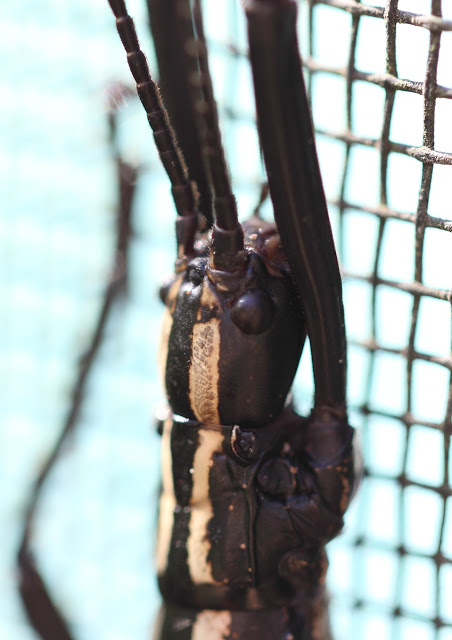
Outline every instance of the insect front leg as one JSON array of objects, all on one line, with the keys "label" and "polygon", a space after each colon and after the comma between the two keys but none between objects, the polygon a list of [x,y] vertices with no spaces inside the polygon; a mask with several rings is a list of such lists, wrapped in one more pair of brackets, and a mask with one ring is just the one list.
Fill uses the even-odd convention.
[{"label": "insect front leg", "polygon": [[[279,591],[272,596],[275,601],[292,591],[292,612],[302,621],[303,631],[307,638],[329,638],[329,628],[325,576],[328,564],[324,548],[325,544],[339,533],[343,526],[343,516],[352,496],[354,484],[353,429],[340,419],[332,421],[329,412],[314,411],[309,419],[298,419],[297,431],[285,441],[279,454],[266,462],[258,473],[257,482],[260,504],[256,527],[256,546],[260,557],[258,563],[263,573],[278,574],[280,578]],[[320,626],[323,630],[321,635],[316,635]],[[271,546],[273,553],[268,552]]]}]

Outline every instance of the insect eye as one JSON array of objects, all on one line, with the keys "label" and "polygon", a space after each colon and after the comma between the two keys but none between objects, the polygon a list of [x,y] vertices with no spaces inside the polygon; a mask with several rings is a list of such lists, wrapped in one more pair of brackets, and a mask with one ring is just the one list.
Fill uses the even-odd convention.
[{"label": "insect eye", "polygon": [[231,318],[234,323],[243,333],[257,335],[267,330],[271,325],[274,315],[274,304],[271,297],[267,293],[261,289],[254,289],[244,293],[238,298],[234,302],[231,309]]}]

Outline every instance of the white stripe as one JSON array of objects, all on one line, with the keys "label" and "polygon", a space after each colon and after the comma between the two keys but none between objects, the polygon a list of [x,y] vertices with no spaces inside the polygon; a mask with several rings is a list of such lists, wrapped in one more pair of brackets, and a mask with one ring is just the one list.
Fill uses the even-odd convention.
[{"label": "white stripe", "polygon": [[220,419],[218,409],[219,395],[218,390],[219,378],[220,336],[219,319],[212,319],[205,323],[197,323],[193,326],[192,343],[192,354],[189,372],[189,392],[190,404],[197,419],[201,422],[213,424],[220,424]]},{"label": "white stripe", "polygon": [[214,583],[211,566],[207,559],[210,549],[210,541],[208,535],[208,524],[213,515],[213,510],[209,495],[209,471],[213,463],[212,458],[214,452],[222,450],[223,436],[220,432],[209,430],[199,429],[199,444],[194,457],[193,468],[193,484],[192,497],[190,502],[191,510],[189,529],[189,536],[187,541],[188,565],[191,578],[195,584]]},{"label": "white stripe", "polygon": [[159,575],[163,574],[167,567],[173,529],[174,515],[174,511],[176,504],[173,481],[171,447],[171,435],[172,419],[170,418],[165,421],[162,437],[161,455],[162,473],[162,493],[160,498],[156,556],[157,556],[157,571]]},{"label": "white stripe", "polygon": [[173,318],[168,308],[165,308],[164,314],[162,322],[161,335],[158,353],[158,368],[163,389],[166,393],[166,370],[170,335],[173,323]]},{"label": "white stripe", "polygon": [[222,640],[230,636],[231,614],[229,611],[222,611],[204,610],[196,618],[192,631],[192,640]]}]

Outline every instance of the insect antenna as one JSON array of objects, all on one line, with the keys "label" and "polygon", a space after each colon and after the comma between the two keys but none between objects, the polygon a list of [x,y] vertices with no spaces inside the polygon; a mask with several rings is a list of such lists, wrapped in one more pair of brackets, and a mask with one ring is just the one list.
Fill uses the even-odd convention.
[{"label": "insect antenna", "polygon": [[[242,268],[246,258],[243,248],[243,232],[238,220],[236,200],[232,191],[230,179],[224,153],[219,125],[218,111],[213,91],[212,80],[209,67],[208,54],[203,25],[201,6],[199,0],[195,0],[192,13],[196,36],[193,46],[192,56],[196,55],[198,70],[198,74],[192,76],[192,84],[201,88],[202,99],[195,105],[198,116],[201,120],[204,139],[203,150],[206,165],[210,178],[213,193],[215,222],[212,235],[212,242],[213,264],[215,268],[227,271],[234,271]],[[188,8],[190,4],[189,0],[184,0]]]},{"label": "insect antenna", "polygon": [[192,78],[198,74],[198,63],[196,53],[190,45],[195,38],[193,23],[190,6],[179,0],[147,0],[148,13],[159,70],[159,85],[170,120],[187,165],[190,178],[196,183],[199,194],[198,210],[205,219],[205,227],[210,228],[213,223],[213,199],[208,172],[203,156],[203,139],[195,108],[201,96],[193,96],[193,92],[200,92],[200,88],[192,86]]},{"label": "insect antenna", "polygon": [[117,30],[127,54],[127,60],[132,74],[136,82],[138,94],[146,112],[148,120],[153,132],[159,155],[172,185],[172,194],[179,217],[177,221],[176,229],[179,259],[192,254],[194,237],[198,228],[197,203],[197,193],[196,186],[190,180],[182,153],[178,146],[157,86],[151,77],[145,56],[140,47],[133,20],[127,12],[124,0],[109,0],[109,4],[115,16]]}]

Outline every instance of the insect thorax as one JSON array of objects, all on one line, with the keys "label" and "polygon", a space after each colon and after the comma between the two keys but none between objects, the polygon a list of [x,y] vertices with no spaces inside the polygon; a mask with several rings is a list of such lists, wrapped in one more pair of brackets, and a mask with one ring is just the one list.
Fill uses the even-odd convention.
[{"label": "insect thorax", "polygon": [[300,305],[285,262],[274,225],[252,219],[244,224],[247,255],[247,264],[242,272],[227,273],[213,269],[211,258],[203,249],[186,262],[185,268],[178,274],[166,293],[167,312],[165,317],[162,344],[162,361],[167,397],[174,414],[209,424],[238,425],[254,428],[264,426],[275,419],[283,408],[297,368],[305,337],[305,328]]}]

